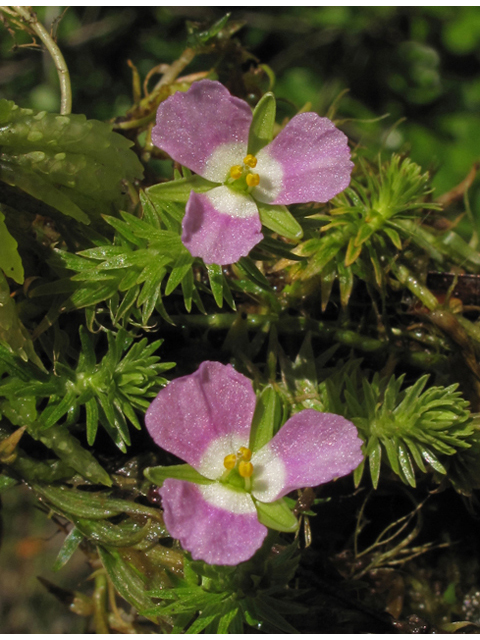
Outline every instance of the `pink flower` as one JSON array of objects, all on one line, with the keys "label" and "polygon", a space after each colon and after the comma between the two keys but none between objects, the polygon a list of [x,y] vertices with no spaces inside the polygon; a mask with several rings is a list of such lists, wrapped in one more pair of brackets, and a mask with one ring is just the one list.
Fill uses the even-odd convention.
[{"label": "pink flower", "polygon": [[[349,473],[362,462],[361,443],[354,425],[340,416],[306,409],[291,417],[271,440],[256,451],[250,451],[250,429],[256,403],[256,397],[250,381],[228,365],[206,361],[194,374],[176,379],[160,392],[147,411],[145,422],[150,435],[159,446],[186,461],[189,465],[155,468],[145,471],[148,478],[155,469],[161,469],[167,478],[159,491],[162,498],[165,524],[169,532],[193,557],[211,564],[234,565],[249,559],[261,545],[267,533],[267,527],[260,522],[262,512],[271,507],[286,509],[289,517],[294,518],[281,498],[295,489],[322,484]],[[171,478],[182,476],[169,470],[180,470],[189,481]]]},{"label": "pink flower", "polygon": [[262,239],[260,219],[256,202],[274,205],[286,205],[311,201],[326,202],[349,185],[352,165],[346,136],[328,120],[312,112],[296,115],[272,142],[258,151],[255,156],[248,152],[249,131],[252,120],[252,111],[247,103],[231,95],[223,85],[216,81],[203,80],[193,84],[186,93],[178,92],[160,104],[152,137],[154,144],[165,151],[176,161],[213,183],[211,190],[201,194],[191,192],[183,222],[182,240],[193,256],[202,258],[206,263],[229,264],[246,255]]}]

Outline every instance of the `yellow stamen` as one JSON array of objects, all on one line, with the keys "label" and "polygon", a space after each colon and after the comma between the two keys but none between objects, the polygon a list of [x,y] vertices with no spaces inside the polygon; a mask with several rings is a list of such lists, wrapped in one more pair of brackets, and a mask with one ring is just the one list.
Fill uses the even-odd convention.
[{"label": "yellow stamen", "polygon": [[252,451],[249,448],[241,446],[243,447],[240,447],[237,453],[240,459],[241,459],[247,462],[251,460],[252,455]]},{"label": "yellow stamen", "polygon": [[257,164],[257,160],[255,156],[251,154],[249,154],[243,159],[243,163],[248,166],[252,168],[254,168],[256,165]]},{"label": "yellow stamen", "polygon": [[231,470],[235,467],[236,463],[236,455],[234,454],[228,454],[224,459],[224,465],[227,470]]},{"label": "yellow stamen", "polygon": [[244,460],[240,460],[238,467],[238,472],[241,477],[245,478],[249,478],[252,476],[253,472],[253,467],[252,463]]},{"label": "yellow stamen", "polygon": [[260,181],[260,178],[258,174],[255,174],[251,173],[246,176],[246,182],[249,187],[254,187],[258,185]]},{"label": "yellow stamen", "polygon": [[235,165],[231,167],[230,172],[230,176],[235,180],[239,179],[242,175],[243,174],[243,170],[241,166],[239,165]]}]

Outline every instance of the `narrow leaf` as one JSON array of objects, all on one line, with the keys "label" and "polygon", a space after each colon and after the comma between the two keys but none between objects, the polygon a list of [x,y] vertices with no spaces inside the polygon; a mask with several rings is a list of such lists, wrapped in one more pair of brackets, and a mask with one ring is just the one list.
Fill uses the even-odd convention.
[{"label": "narrow leaf", "polygon": [[59,571],[69,560],[77,549],[83,538],[83,536],[75,526],[65,539],[63,544],[59,552],[55,562],[53,566],[53,571]]},{"label": "narrow leaf", "polygon": [[220,185],[207,180],[198,175],[194,175],[190,177],[157,184],[146,189],[146,193],[153,203],[172,202],[187,203],[192,190],[198,193],[204,193]]},{"label": "narrow leaf", "polygon": [[215,481],[206,478],[188,464],[182,464],[180,465],[164,466],[150,467],[144,470],[144,474],[147,479],[158,486],[162,486],[163,482],[168,478],[172,478],[198,484],[210,484]]},{"label": "narrow leaf", "polygon": [[248,147],[248,153],[255,155],[261,149],[271,142],[273,138],[273,130],[275,122],[276,110],[276,102],[273,93],[267,92],[260,100],[254,109],[252,121],[249,134]]},{"label": "narrow leaf", "polygon": [[217,306],[221,308],[223,305],[223,271],[221,265],[211,264],[207,265],[207,269],[209,278],[210,286]]},{"label": "narrow leaf", "polygon": [[271,386],[267,386],[263,391],[258,399],[253,417],[249,443],[249,447],[253,453],[262,448],[265,444],[271,440],[275,432],[279,422],[281,409],[279,399],[275,391]]},{"label": "narrow leaf", "polygon": [[284,500],[280,499],[272,503],[264,503],[255,501],[255,506],[257,510],[258,518],[259,522],[272,529],[284,532],[295,532],[298,528],[299,524],[294,514],[289,508]]},{"label": "narrow leaf", "polygon": [[303,229],[299,223],[284,205],[271,205],[264,203],[257,202],[261,221],[264,226],[284,237],[293,240],[300,240],[303,235]]}]

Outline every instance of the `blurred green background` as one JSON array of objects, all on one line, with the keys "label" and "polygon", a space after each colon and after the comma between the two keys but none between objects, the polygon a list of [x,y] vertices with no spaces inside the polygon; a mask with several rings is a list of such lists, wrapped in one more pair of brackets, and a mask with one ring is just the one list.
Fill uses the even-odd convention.
[{"label": "blurred green background", "polygon": [[[346,117],[369,118],[390,114],[383,121],[362,127],[360,143],[409,152],[414,160],[436,172],[434,183],[439,194],[460,183],[480,155],[480,9],[476,7],[260,7],[247,10],[232,8],[232,21],[244,21],[245,26],[236,36],[261,62],[270,65],[276,76],[275,93],[300,107],[309,101],[321,114],[344,89],[350,90],[339,103],[339,114]],[[224,15],[229,7],[70,7],[57,25],[58,40],[71,72],[74,97],[74,111],[97,119],[107,119],[123,114],[131,104],[131,72],[126,60],[131,60],[138,68],[143,79],[151,68],[162,62],[169,63],[181,54],[187,37],[186,20],[212,22]],[[11,49],[15,42],[4,29],[1,38],[0,96],[15,100],[22,106],[58,111],[58,95],[56,74],[49,56],[24,48]],[[54,22],[65,12],[63,7],[38,8],[39,14],[47,24]],[[199,55],[186,71],[191,72],[207,68],[214,62]],[[480,191],[477,187],[472,193],[472,207],[480,219]],[[407,120],[392,130],[401,117]],[[22,38],[17,44],[26,44],[29,38]]]},{"label": "blurred green background", "polygon": [[[313,109],[325,115],[333,101],[345,90],[349,90],[338,103],[338,119],[376,120],[358,125],[350,120],[343,125],[354,142],[374,150],[410,152],[412,159],[435,172],[436,196],[444,193],[463,180],[480,156],[480,9],[476,7],[308,7],[263,8],[232,9],[232,21],[243,21],[245,25],[235,36],[262,63],[269,65],[276,76],[275,93],[298,109],[310,102]],[[229,10],[221,7],[71,7],[36,8],[45,25],[56,24],[58,41],[70,69],[73,91],[73,111],[104,121],[125,113],[132,103],[132,74],[126,60],[136,65],[143,79],[152,67],[175,60],[185,47],[187,37],[186,20],[213,23]],[[80,553],[59,575],[53,575],[50,569],[62,539],[51,522],[33,506],[27,493],[17,489],[4,496],[4,540],[0,555],[0,622],[3,633],[82,633],[83,621],[63,610],[35,579],[37,573],[59,584],[75,584],[88,570]],[[48,55],[28,47],[28,36],[11,34],[0,23],[0,97],[13,100],[23,107],[59,111],[59,95],[56,72]],[[480,188],[477,180],[469,192],[478,232],[480,228]],[[199,55],[185,73],[208,69],[215,61]],[[256,63],[254,58],[244,62],[244,71]]]}]

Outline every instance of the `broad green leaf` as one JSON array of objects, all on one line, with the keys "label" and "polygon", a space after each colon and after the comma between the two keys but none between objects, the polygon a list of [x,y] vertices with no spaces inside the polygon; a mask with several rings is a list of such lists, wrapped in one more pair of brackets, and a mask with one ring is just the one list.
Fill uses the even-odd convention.
[{"label": "broad green leaf", "polygon": [[295,532],[298,528],[299,524],[297,519],[284,500],[280,499],[272,503],[264,503],[255,501],[255,506],[257,510],[258,520],[268,528],[284,532]]},{"label": "broad green leaf", "polygon": [[108,474],[90,452],[83,448],[78,440],[71,435],[66,427],[62,426],[54,426],[47,430],[40,433],[35,432],[29,428],[29,433],[36,439],[40,441],[49,448],[62,460],[85,478],[96,484],[98,483],[107,486],[111,486],[112,482]]},{"label": "broad green leaf", "polygon": [[258,399],[252,421],[252,425],[250,433],[249,447],[253,453],[257,451],[272,439],[278,425],[280,418],[281,409],[279,399],[275,391],[271,386],[267,386],[263,391]]},{"label": "broad green leaf", "polygon": [[158,486],[162,486],[163,482],[168,478],[172,478],[198,484],[210,484],[215,481],[206,478],[188,464],[183,464],[179,465],[165,466],[150,467],[144,470],[144,474],[147,479]]},{"label": "broad green leaf", "polygon": [[263,203],[257,201],[261,221],[264,226],[284,237],[294,240],[300,240],[303,235],[303,230],[301,226],[284,205],[271,205]]},{"label": "broad green leaf", "polygon": [[18,284],[22,284],[24,280],[24,272],[22,262],[17,249],[18,245],[16,241],[9,232],[5,224],[5,217],[0,208],[0,269],[2,269],[7,276],[15,280]]},{"label": "broad green leaf", "polygon": [[165,202],[172,202],[187,203],[190,196],[191,191],[198,193],[204,193],[220,185],[219,183],[215,183],[207,180],[198,175],[194,175],[190,177],[166,182],[151,186],[145,192],[154,204],[161,204]]},{"label": "broad green leaf", "polygon": [[250,128],[248,144],[248,153],[254,155],[261,149],[271,142],[273,138],[273,130],[275,122],[276,110],[276,102],[273,93],[267,92],[260,100],[256,106],[253,113],[252,123]]},{"label": "broad green leaf", "polygon": [[112,211],[125,202],[122,182],[142,178],[143,168],[136,155],[130,148],[132,143],[112,130],[110,125],[94,120],[87,120],[84,115],[60,115],[20,108],[11,101],[0,100],[0,146],[2,150],[2,160],[0,164],[0,179],[10,185],[17,187],[66,215],[88,225],[90,214],[98,215]]}]

